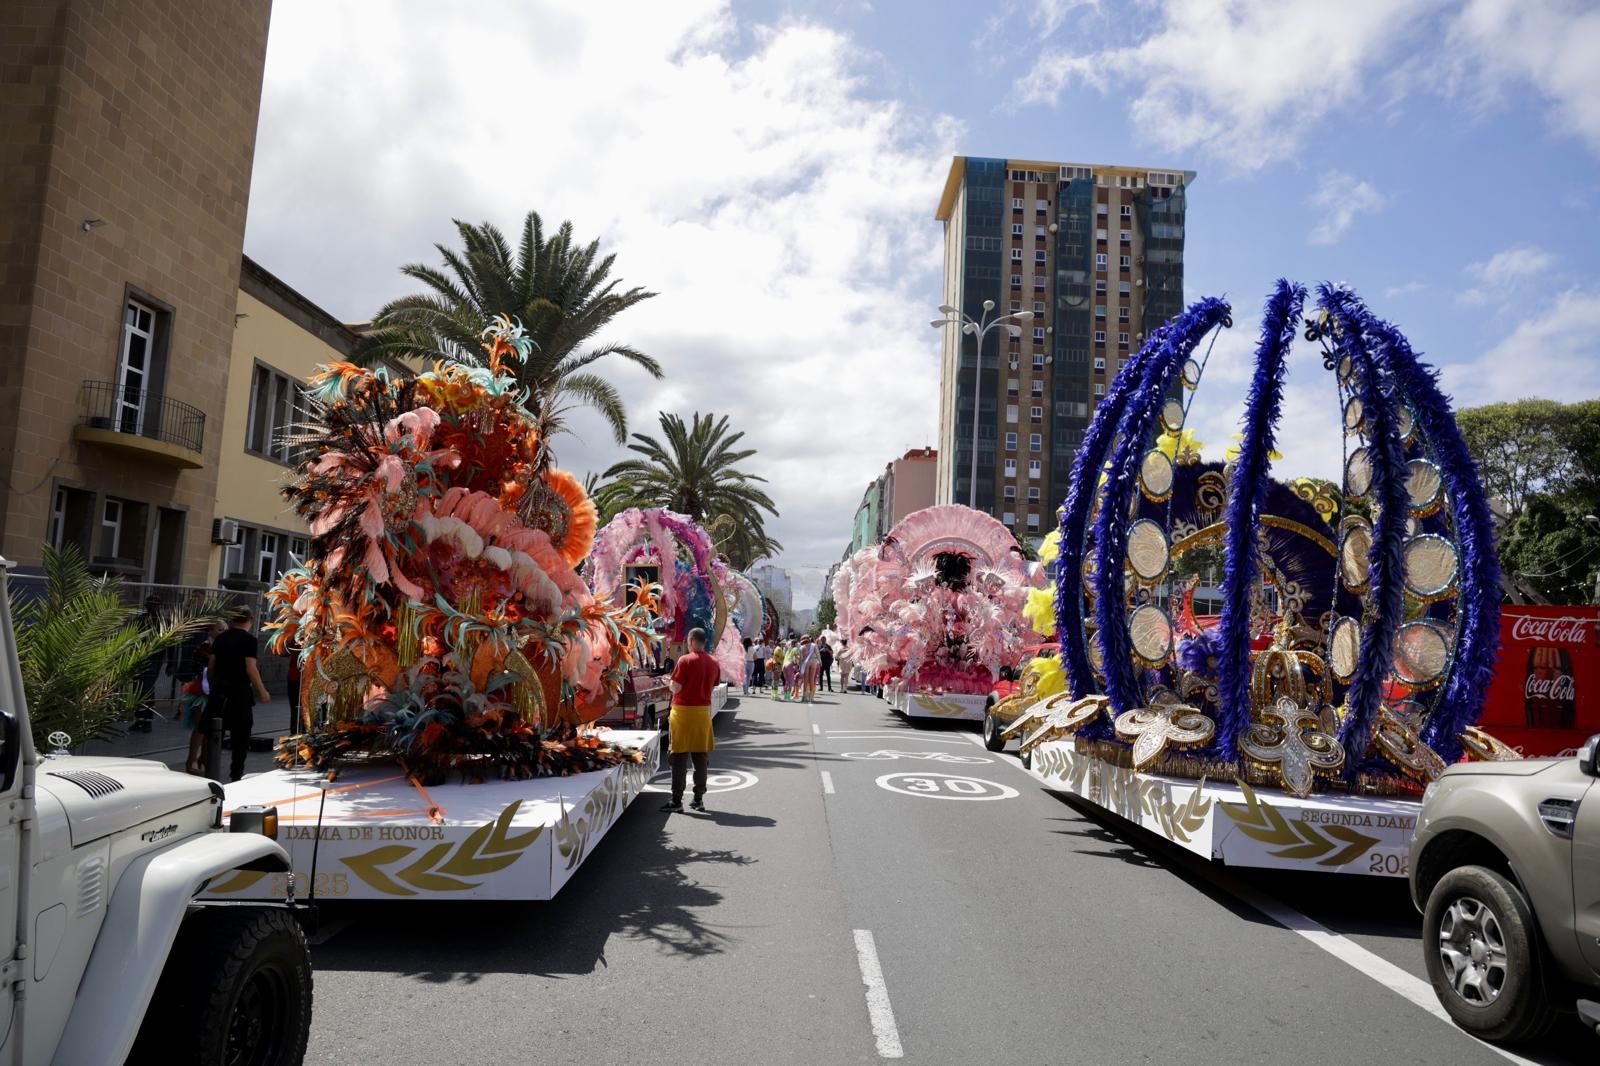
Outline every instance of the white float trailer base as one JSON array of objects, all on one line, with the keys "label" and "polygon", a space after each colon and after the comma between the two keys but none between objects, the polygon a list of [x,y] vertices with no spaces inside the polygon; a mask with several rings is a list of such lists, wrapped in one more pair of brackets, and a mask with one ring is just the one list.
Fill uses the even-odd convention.
[{"label": "white float trailer base", "polygon": [[[615,745],[642,750],[644,761],[566,777],[416,787],[394,764],[342,770],[333,781],[313,770],[278,770],[249,776],[226,787],[225,818],[236,806],[276,805],[280,817],[279,841],[291,854],[298,896],[307,896],[314,885],[318,899],[448,899],[549,900],[556,895],[657,771],[661,734],[655,731],[609,731],[605,738]],[[206,890],[210,896],[234,899],[283,898],[286,876],[245,871],[223,877]]]},{"label": "white float trailer base", "polygon": [[731,690],[729,682],[721,682],[713,689],[711,707],[713,717],[725,713],[733,720],[737,717],[739,706],[737,702],[731,707],[727,706],[727,701]]},{"label": "white float trailer base", "polygon": [[930,718],[951,721],[982,721],[987,700],[987,695],[967,694],[941,694],[913,689],[902,681],[896,681],[884,686],[884,697],[891,707],[909,718]]},{"label": "white float trailer base", "polygon": [[1323,793],[1300,799],[1279,790],[1239,783],[1204,781],[1140,773],[1076,750],[1071,740],[1043,743],[1033,753],[1031,769],[1051,789],[1075,795],[1205,858],[1233,866],[1273,868],[1392,877],[1407,876],[1410,841],[1421,805],[1414,799]]}]

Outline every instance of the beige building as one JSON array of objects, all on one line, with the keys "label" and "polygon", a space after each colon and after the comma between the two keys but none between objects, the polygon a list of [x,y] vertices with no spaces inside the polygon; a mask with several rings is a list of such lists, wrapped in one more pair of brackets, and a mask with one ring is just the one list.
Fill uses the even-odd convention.
[{"label": "beige building", "polygon": [[45,543],[77,544],[99,569],[135,580],[177,584],[209,584],[209,541],[223,439],[220,431],[239,294],[239,272],[270,12],[270,0],[148,0],[136,4],[79,0],[9,0],[0,6],[5,91],[0,100],[0,186],[5,192],[0,220],[0,554],[36,568]]},{"label": "beige building", "polygon": [[886,464],[884,472],[867,486],[853,520],[852,537],[845,558],[864,547],[879,543],[896,524],[911,513],[934,504],[936,495],[938,459],[934,448],[909,449],[903,456]]},{"label": "beige building", "polygon": [[[977,320],[985,314],[984,301],[993,301],[993,316],[1026,311],[1034,315],[1016,338],[997,328],[984,341],[980,376],[976,340],[950,325],[943,330],[936,500],[970,504],[999,518],[1020,537],[1039,538],[1054,525],[1054,512],[1064,499],[1073,461],[1094,407],[1125,360],[1138,350],[1149,332],[1183,310],[1183,253],[1187,191],[1196,178],[1194,171],[956,156],[935,215],[945,226],[944,302]],[[976,480],[972,475],[976,437]]]},{"label": "beige building", "polygon": [[303,421],[302,393],[318,366],[350,358],[358,338],[352,330],[246,256],[239,275],[236,317],[224,411],[221,421],[217,489],[206,582],[237,590],[265,590],[294,560],[305,560],[308,546],[307,528],[279,493],[286,478],[301,457],[292,438],[294,426]]}]

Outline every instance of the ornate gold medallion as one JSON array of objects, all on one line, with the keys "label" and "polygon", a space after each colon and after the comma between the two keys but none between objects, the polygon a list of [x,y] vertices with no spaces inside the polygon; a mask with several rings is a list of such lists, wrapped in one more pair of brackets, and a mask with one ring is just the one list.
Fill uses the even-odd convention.
[{"label": "ornate gold medallion", "polygon": [[1407,775],[1425,783],[1435,780],[1445,771],[1446,765],[1441,757],[1422,741],[1417,731],[1410,723],[1388,708],[1382,708],[1373,742],[1381,753]]},{"label": "ornate gold medallion", "polygon": [[1060,693],[1036,704],[1001,732],[1007,737],[1027,732],[1021,742],[1021,749],[1025,754],[1044,742],[1068,737],[1109,708],[1109,699],[1102,695],[1093,695],[1074,700],[1069,693]]},{"label": "ornate gold medallion", "polygon": [[1140,770],[1160,759],[1168,747],[1185,748],[1205,744],[1215,733],[1215,723],[1195,707],[1179,703],[1167,703],[1162,705],[1131,709],[1118,716],[1115,721],[1115,730],[1119,738],[1132,742],[1133,769]]},{"label": "ornate gold medallion", "polygon": [[1476,726],[1469,726],[1460,735],[1461,744],[1472,760],[1480,761],[1513,761],[1523,759],[1522,754],[1502,741]]},{"label": "ornate gold medallion", "polygon": [[1274,706],[1259,710],[1247,734],[1240,742],[1240,749],[1254,766],[1263,772],[1276,773],[1284,790],[1300,798],[1309,795],[1317,775],[1330,776],[1344,766],[1345,751],[1337,739],[1324,729],[1324,722],[1320,715],[1286,697],[1280,697]]}]

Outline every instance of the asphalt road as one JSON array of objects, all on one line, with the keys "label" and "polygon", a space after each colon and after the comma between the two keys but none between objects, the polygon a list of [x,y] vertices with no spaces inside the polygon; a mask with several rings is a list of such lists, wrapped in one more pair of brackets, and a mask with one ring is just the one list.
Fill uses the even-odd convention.
[{"label": "asphalt road", "polygon": [[[870,1063],[897,1049],[909,1064],[1216,1062],[1322,1064],[1390,1063],[1498,1066],[1508,1061],[1316,944],[1272,921],[1239,897],[1271,897],[1414,975],[1424,975],[1416,919],[1399,881],[1225,872],[1046,790],[1010,756],[984,752],[969,729],[913,726],[867,695],[825,695],[813,706],[744,698],[737,721],[721,720],[712,772],[728,772],[705,814],[664,814],[652,793],[637,800],[555,901],[538,904],[348,904],[330,911],[314,957],[318,975],[309,1062],[405,1064],[475,1062],[770,1064]],[[1600,1044],[1574,1025],[1526,1060],[1551,1064],[1594,1063]],[[875,960],[882,983],[863,983]]]}]

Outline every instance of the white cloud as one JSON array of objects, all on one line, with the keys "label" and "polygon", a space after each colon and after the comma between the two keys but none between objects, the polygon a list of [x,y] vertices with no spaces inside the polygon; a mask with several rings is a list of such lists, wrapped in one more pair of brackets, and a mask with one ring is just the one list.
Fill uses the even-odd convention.
[{"label": "white cloud", "polygon": [[1459,408],[1531,397],[1555,399],[1566,402],[1600,396],[1600,308],[1600,291],[1573,287],[1516,325],[1505,338],[1474,359],[1445,365],[1441,370],[1443,384]]},{"label": "white cloud", "polygon": [[1388,200],[1369,183],[1339,171],[1329,171],[1323,175],[1317,187],[1308,199],[1309,204],[1323,212],[1323,217],[1308,236],[1309,243],[1319,245],[1335,244],[1350,227],[1358,214],[1380,211]]},{"label": "white cloud", "polygon": [[1429,284],[1418,280],[1412,280],[1399,285],[1391,286],[1384,290],[1385,298],[1393,298],[1410,295],[1428,290]]},{"label": "white cloud", "polygon": [[1600,8],[1582,0],[1180,0],[1152,0],[1131,23],[1142,28],[1131,44],[1046,46],[1029,72],[1016,82],[1012,95],[1020,103],[1054,103],[1074,84],[1132,96],[1129,118],[1144,137],[1166,150],[1188,153],[1204,150],[1230,167],[1246,171],[1293,157],[1325,116],[1360,106],[1391,119],[1409,93],[1425,89],[1482,107],[1496,106],[1507,87],[1527,84],[1549,103],[1552,124],[1600,153]]},{"label": "white cloud", "polygon": [[1329,111],[1360,99],[1368,67],[1400,52],[1423,15],[1438,6],[1439,0],[1349,0],[1334,5],[1318,0],[1156,0],[1157,12],[1141,12],[1136,23],[1152,29],[1134,43],[1083,52],[1069,46],[1047,48],[1014,90],[1022,103],[1054,103],[1071,84],[1079,83],[1108,91],[1129,81],[1136,85],[1129,115],[1138,131],[1166,150],[1186,153],[1203,145],[1230,165],[1246,171],[1294,155],[1304,136]]},{"label": "white cloud", "polygon": [[[761,453],[751,467],[768,478],[783,515],[768,528],[786,544],[786,561],[828,564],[843,549],[861,489],[896,453],[929,443],[936,432],[937,346],[923,302],[937,287],[942,232],[931,216],[959,127],[867,96],[859,71],[870,60],[841,35],[801,21],[764,26],[738,22],[724,0],[633,6],[625,19],[610,8],[572,1],[545,5],[389,5],[282,5],[274,12],[247,240],[249,253],[319,303],[347,319],[367,318],[384,300],[416,288],[396,271],[401,262],[436,261],[432,243],[454,244],[451,218],[494,221],[513,236],[528,208],[539,209],[549,229],[570,217],[582,239],[600,238],[623,280],[662,294],[623,315],[604,339],[625,340],[662,359],[668,378],[659,384],[623,364],[605,367],[624,394],[634,428],[653,429],[657,410],[725,412]],[[595,417],[581,416],[557,448],[561,464],[577,471],[602,469],[621,455]]]},{"label": "white cloud", "polygon": [[1555,257],[1550,253],[1533,246],[1519,246],[1500,251],[1486,261],[1470,264],[1462,271],[1473,284],[1458,295],[1458,300],[1469,305],[1483,305],[1494,299],[1506,300],[1524,291],[1525,284],[1545,275],[1555,263]]}]

